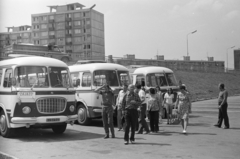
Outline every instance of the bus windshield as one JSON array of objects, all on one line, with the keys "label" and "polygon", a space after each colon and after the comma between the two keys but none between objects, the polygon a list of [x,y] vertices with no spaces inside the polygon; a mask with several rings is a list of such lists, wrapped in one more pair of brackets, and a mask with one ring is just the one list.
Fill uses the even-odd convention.
[{"label": "bus windshield", "polygon": [[94,85],[97,86],[101,86],[105,84],[108,84],[110,86],[119,86],[119,84],[117,74],[115,70],[98,70],[94,72]]},{"label": "bus windshield", "polygon": [[49,87],[49,84],[47,76],[47,67],[43,66],[20,66],[22,67],[18,67],[15,69],[15,73],[14,76],[16,80],[16,86],[21,87],[33,87],[31,86],[38,87]]},{"label": "bus windshield", "polygon": [[164,86],[177,86],[177,84],[174,76],[173,73],[150,73],[152,74],[148,74],[147,77],[147,86],[149,87]]},{"label": "bus windshield", "polygon": [[72,87],[72,85],[70,81],[71,81],[69,75],[69,70],[67,68],[57,67],[49,67],[49,74],[51,87]]},{"label": "bus windshield", "polygon": [[[15,69],[14,76],[16,80],[16,86],[19,87],[23,87],[40,88],[49,87],[50,85],[53,87],[71,87],[71,85],[69,77],[69,72],[67,68],[55,67],[50,67],[48,68],[44,66],[20,66]],[[48,71],[49,69],[49,75],[48,73],[47,69]],[[50,78],[50,83],[49,81]]]}]

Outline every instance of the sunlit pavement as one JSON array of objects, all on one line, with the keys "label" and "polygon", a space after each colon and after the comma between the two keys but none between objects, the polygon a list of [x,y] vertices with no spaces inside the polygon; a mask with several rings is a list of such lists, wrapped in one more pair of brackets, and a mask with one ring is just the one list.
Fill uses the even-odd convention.
[{"label": "sunlit pavement", "polygon": [[17,131],[17,135],[11,139],[7,139],[0,136],[0,152],[14,156],[20,159],[73,159],[85,158],[86,159],[100,159],[113,158],[119,159],[134,158],[141,159],[146,158],[191,159],[214,159],[239,158],[240,154],[240,96],[230,97],[228,101],[229,105],[228,112],[230,123],[230,129],[217,128],[213,126],[217,121],[218,112],[216,99],[198,102],[193,103],[193,112],[190,117],[190,123],[186,134],[182,134],[182,129],[180,125],[167,125],[165,119],[160,126],[160,132],[145,135],[143,134],[136,134],[136,140],[135,144],[124,145],[123,137],[124,133],[123,131],[118,131],[115,127],[116,138],[103,139],[104,133],[101,120],[96,120],[89,126],[82,126],[78,125],[70,126],[69,124],[67,131],[62,135],[55,135],[51,130],[35,129],[22,129]]}]

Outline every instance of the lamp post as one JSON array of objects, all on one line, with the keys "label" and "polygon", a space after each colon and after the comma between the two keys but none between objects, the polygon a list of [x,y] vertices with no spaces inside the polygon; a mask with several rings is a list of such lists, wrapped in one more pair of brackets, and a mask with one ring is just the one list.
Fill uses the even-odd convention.
[{"label": "lamp post", "polygon": [[228,72],[228,50],[234,48],[236,46],[232,46],[232,47],[227,48],[226,54],[227,60],[226,61],[227,63],[226,72]]},{"label": "lamp post", "polygon": [[197,30],[194,31],[187,34],[187,56],[189,56],[188,47],[188,36],[189,34],[193,34],[197,32]]}]

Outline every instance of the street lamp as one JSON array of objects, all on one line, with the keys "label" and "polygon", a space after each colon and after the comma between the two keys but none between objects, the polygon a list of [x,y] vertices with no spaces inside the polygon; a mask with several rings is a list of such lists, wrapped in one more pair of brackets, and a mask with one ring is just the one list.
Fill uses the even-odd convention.
[{"label": "street lamp", "polygon": [[227,63],[226,72],[228,72],[228,50],[234,48],[236,46],[232,46],[232,47],[227,48],[226,55],[227,59]]},{"label": "street lamp", "polygon": [[197,30],[194,31],[187,34],[187,56],[189,56],[188,47],[188,36],[189,34],[193,34],[197,32]]}]

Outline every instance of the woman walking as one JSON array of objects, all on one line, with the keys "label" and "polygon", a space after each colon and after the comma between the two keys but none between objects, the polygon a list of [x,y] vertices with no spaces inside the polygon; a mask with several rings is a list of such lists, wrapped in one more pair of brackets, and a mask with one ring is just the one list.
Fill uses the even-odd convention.
[{"label": "woman walking", "polygon": [[154,88],[150,88],[149,93],[150,91],[150,95],[149,99],[147,103],[149,112],[150,122],[150,126],[151,132],[158,132],[159,130],[158,123],[159,125],[159,112],[161,108],[161,103],[159,98],[157,94],[156,93]]},{"label": "woman walking", "polygon": [[180,86],[180,91],[177,96],[177,99],[175,107],[176,109],[178,106],[179,117],[181,120],[182,127],[183,129],[183,133],[186,133],[189,117],[189,113],[191,112],[191,105],[190,94],[185,90],[185,86]]},{"label": "woman walking", "polygon": [[167,124],[171,124],[172,120],[172,116],[173,102],[174,96],[172,88],[169,88],[167,93],[165,93],[164,98],[163,104],[166,110],[167,114]]}]

